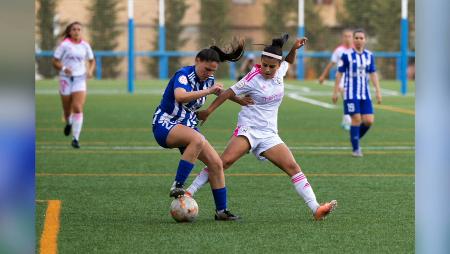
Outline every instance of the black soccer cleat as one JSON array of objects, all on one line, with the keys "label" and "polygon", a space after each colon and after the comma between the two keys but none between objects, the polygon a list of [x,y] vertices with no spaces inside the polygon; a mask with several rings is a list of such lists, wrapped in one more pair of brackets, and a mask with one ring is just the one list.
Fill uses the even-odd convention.
[{"label": "black soccer cleat", "polygon": [[216,211],[215,218],[215,220],[220,221],[232,221],[241,219],[240,216],[235,215],[230,212],[230,211],[226,209],[220,212]]},{"label": "black soccer cleat", "polygon": [[80,147],[78,140],[74,139],[73,138],[71,145],[73,148],[77,149],[81,148]]},{"label": "black soccer cleat", "polygon": [[70,124],[66,124],[66,126],[64,128],[64,134],[65,136],[69,136],[71,131],[72,125]]},{"label": "black soccer cleat", "polygon": [[184,195],[186,191],[184,190],[183,186],[184,185],[180,183],[176,183],[170,190],[169,196],[175,198],[177,198]]}]

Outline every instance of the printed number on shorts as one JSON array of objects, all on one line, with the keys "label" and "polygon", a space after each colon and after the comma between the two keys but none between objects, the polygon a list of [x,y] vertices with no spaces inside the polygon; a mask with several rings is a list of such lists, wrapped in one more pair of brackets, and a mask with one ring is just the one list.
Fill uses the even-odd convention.
[{"label": "printed number on shorts", "polygon": [[355,107],[354,103],[347,103],[347,107],[349,112],[354,112],[355,111]]}]

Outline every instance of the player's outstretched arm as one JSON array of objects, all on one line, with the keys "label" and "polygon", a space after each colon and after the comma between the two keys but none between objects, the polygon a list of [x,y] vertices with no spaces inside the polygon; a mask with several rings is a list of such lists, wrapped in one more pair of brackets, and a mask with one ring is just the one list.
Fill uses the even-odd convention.
[{"label": "player's outstretched arm", "polygon": [[187,92],[185,89],[181,88],[176,88],[174,92],[175,100],[180,103],[186,103],[208,95],[210,94],[214,94],[218,93],[222,89],[223,85],[219,84],[214,84],[213,86],[207,89]]},{"label": "player's outstretched arm", "polygon": [[212,112],[216,109],[228,99],[229,99],[235,96],[235,94],[233,90],[231,89],[227,89],[227,90],[221,93],[210,105],[206,110],[198,111],[197,114],[198,119],[202,121],[201,125],[205,124],[204,123]]},{"label": "player's outstretched arm", "polygon": [[296,40],[293,45],[290,51],[287,56],[286,55],[285,61],[291,64],[293,64],[295,61],[297,50],[298,49],[305,45],[308,39],[305,37],[304,37],[300,39],[296,39]]},{"label": "player's outstretched arm", "polygon": [[[254,103],[253,99],[249,96],[240,97],[235,95],[228,99],[242,106],[246,106],[254,104]],[[226,91],[223,88],[217,95],[219,96],[222,93]]]},{"label": "player's outstretched arm", "polygon": [[329,70],[333,67],[334,63],[330,61],[327,65],[322,73],[319,78],[319,83],[322,84],[323,84],[324,81],[329,72]]}]

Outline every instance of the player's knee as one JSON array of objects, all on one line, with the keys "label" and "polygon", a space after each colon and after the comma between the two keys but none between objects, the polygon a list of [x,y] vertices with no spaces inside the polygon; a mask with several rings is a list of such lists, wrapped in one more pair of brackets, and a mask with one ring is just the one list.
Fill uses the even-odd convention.
[{"label": "player's knee", "polygon": [[362,122],[361,118],[359,117],[352,117],[351,124],[355,126],[360,125]]},{"label": "player's knee", "polygon": [[373,125],[373,120],[372,119],[370,120],[364,121],[363,124],[368,127]]},{"label": "player's knee", "polygon": [[216,159],[211,160],[208,164],[208,170],[211,171],[222,171],[223,169],[223,165],[222,161],[218,158]]},{"label": "player's knee", "polygon": [[201,151],[203,148],[205,140],[203,136],[199,134],[197,135],[195,135],[195,136],[191,141],[189,145],[194,147],[196,150]]},{"label": "player's knee", "polygon": [[75,113],[82,113],[83,111],[83,109],[81,105],[75,104],[72,106],[72,112]]},{"label": "player's knee", "polygon": [[286,168],[288,171],[295,172],[300,172],[300,166],[294,161],[292,162],[290,162],[286,164]]},{"label": "player's knee", "polygon": [[230,158],[224,157],[222,158],[223,168],[224,170],[228,169],[233,163],[233,162]]},{"label": "player's knee", "polygon": [[366,119],[363,123],[364,125],[369,126],[373,125],[374,121],[374,119]]}]

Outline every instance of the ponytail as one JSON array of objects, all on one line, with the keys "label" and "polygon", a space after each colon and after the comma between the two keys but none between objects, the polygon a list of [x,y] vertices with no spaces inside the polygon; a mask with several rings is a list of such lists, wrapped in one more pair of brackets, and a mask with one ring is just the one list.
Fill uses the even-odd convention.
[{"label": "ponytail", "polygon": [[272,39],[272,44],[265,47],[262,53],[263,56],[266,56],[274,58],[281,60],[282,58],[282,50],[283,46],[287,41],[289,37],[290,36],[286,33],[281,37]]},{"label": "ponytail", "polygon": [[231,44],[231,49],[229,50],[224,50],[214,45],[209,48],[201,50],[197,55],[196,58],[198,58],[202,61],[210,61],[221,62],[228,61],[235,62],[239,60],[242,56],[244,52],[245,44],[244,40],[234,40]]}]

